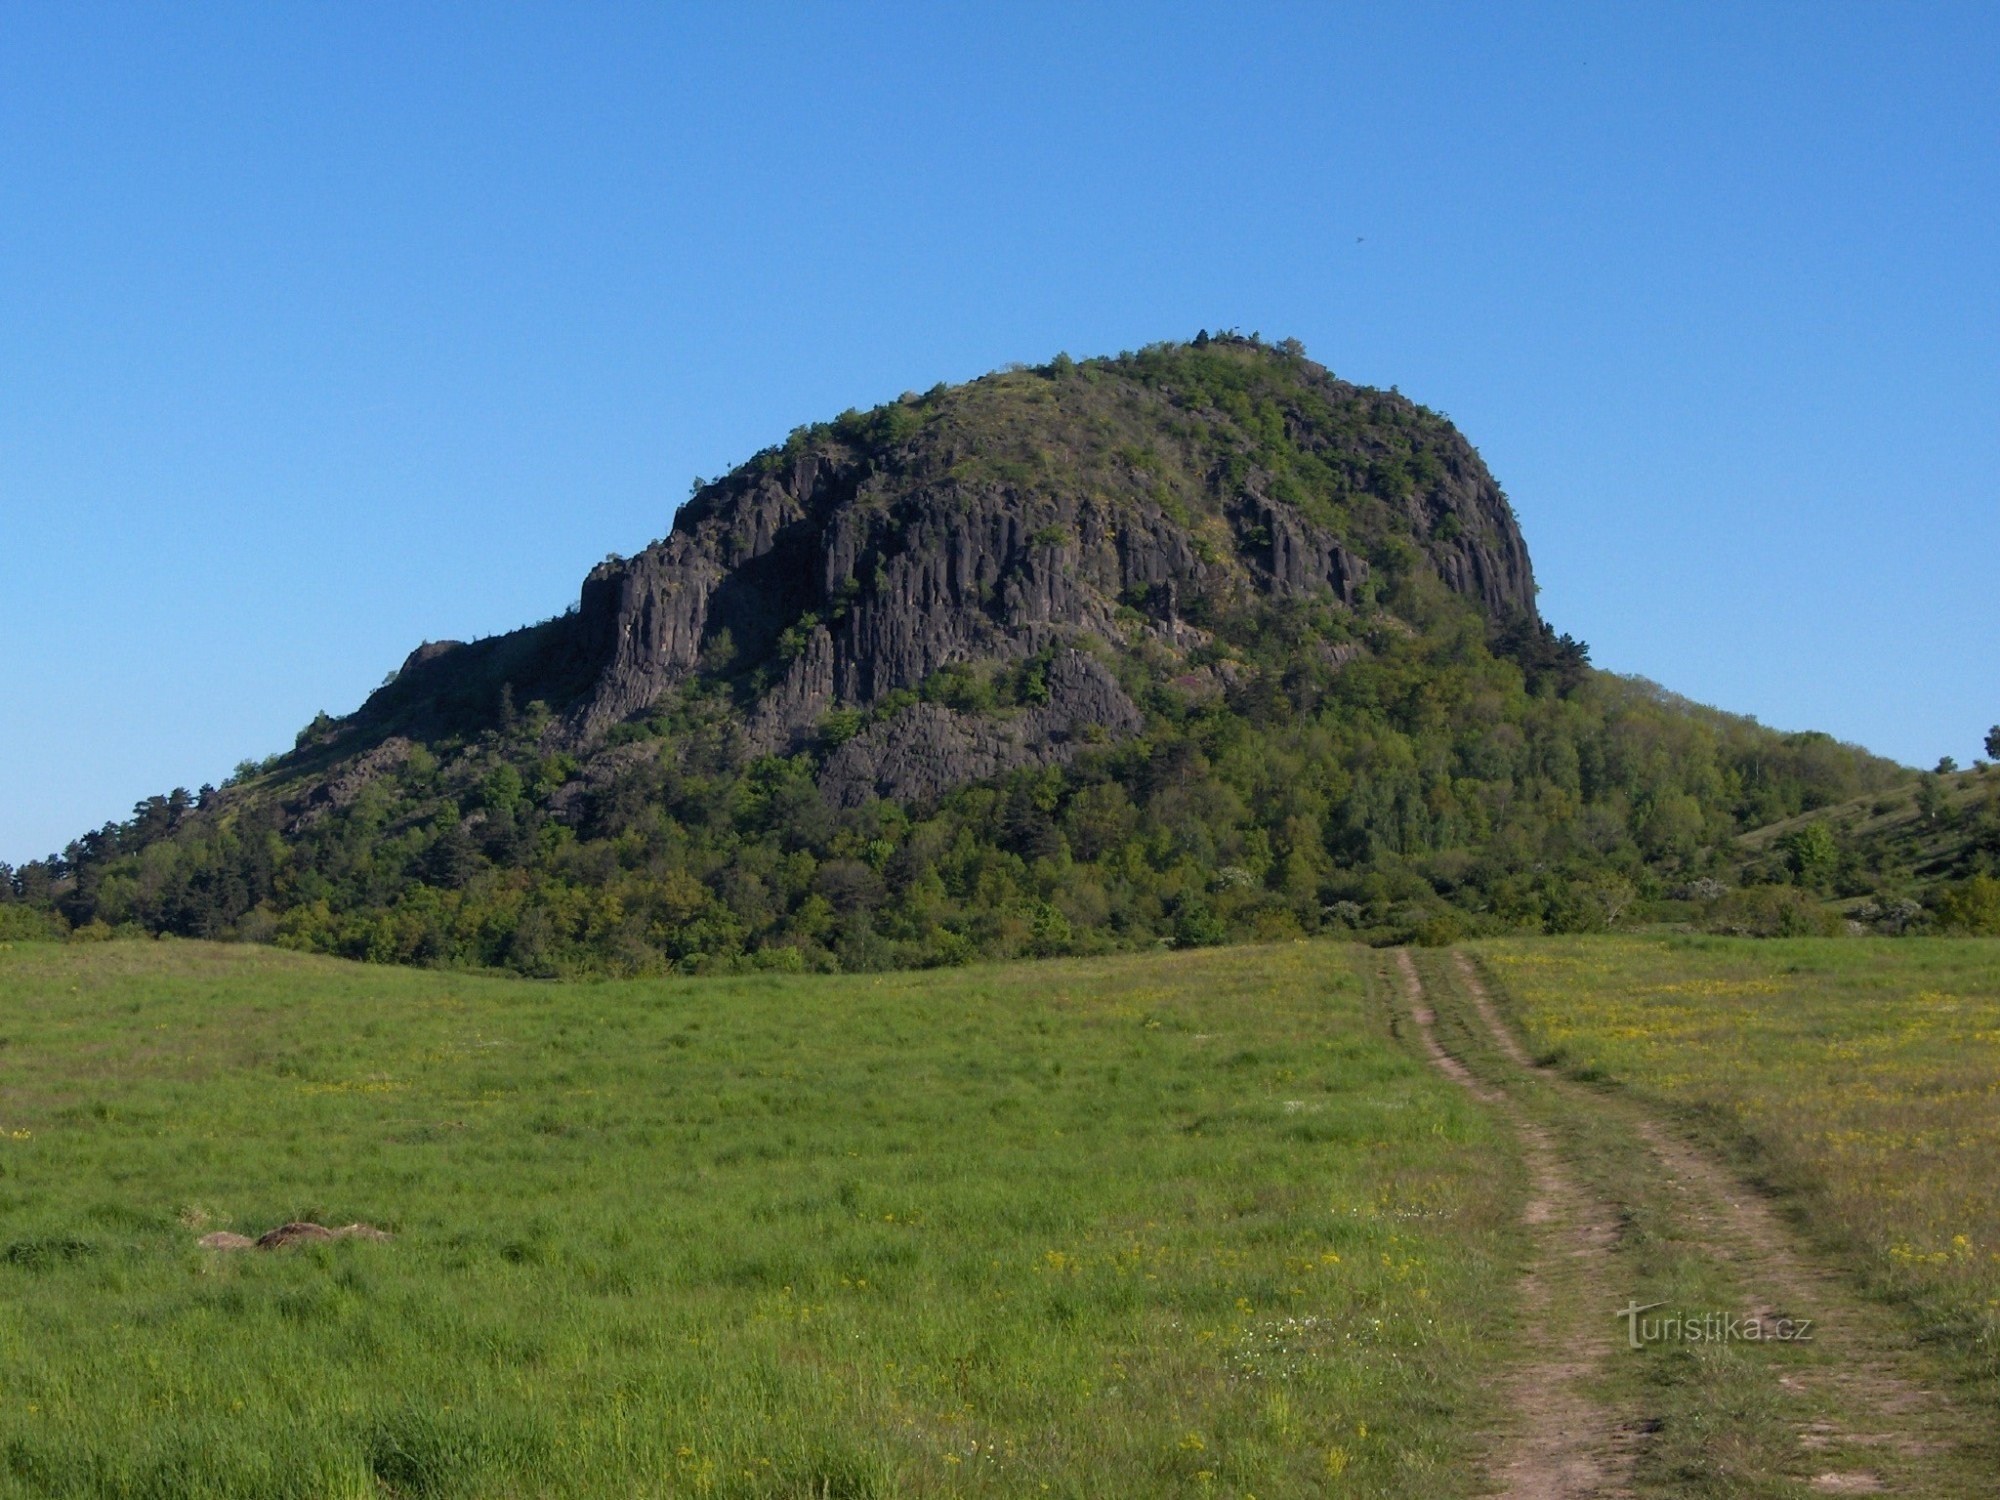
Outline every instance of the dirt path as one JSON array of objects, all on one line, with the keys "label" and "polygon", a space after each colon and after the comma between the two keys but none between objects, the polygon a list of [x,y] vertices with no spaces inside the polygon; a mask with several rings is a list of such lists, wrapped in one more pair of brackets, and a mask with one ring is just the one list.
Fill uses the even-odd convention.
[{"label": "dirt path", "polygon": [[[1454,955],[1456,984],[1495,1051],[1510,1067],[1538,1080],[1579,1110],[1618,1110],[1655,1164],[1651,1195],[1750,1296],[1750,1315],[1766,1323],[1781,1317],[1812,1317],[1817,1361],[1788,1369],[1773,1362],[1758,1371],[1762,1378],[1782,1387],[1798,1447],[1808,1458],[1797,1484],[1806,1493],[1931,1495],[2000,1492],[2000,1481],[1963,1481],[1976,1470],[1977,1427],[1941,1394],[1902,1330],[1886,1311],[1857,1297],[1835,1272],[1814,1263],[1769,1200],[1744,1184],[1716,1159],[1627,1103],[1616,1103],[1537,1064],[1502,1018],[1475,964],[1462,952]],[[1406,951],[1398,955],[1408,984],[1416,983],[1415,967]]]},{"label": "dirt path", "polygon": [[1574,1326],[1580,1309],[1617,1306],[1608,1272],[1617,1223],[1610,1207],[1587,1192],[1566,1165],[1548,1131],[1532,1120],[1501,1090],[1486,1085],[1441,1043],[1425,987],[1407,949],[1395,953],[1401,991],[1419,1043],[1434,1066],[1504,1118],[1519,1140],[1531,1186],[1523,1216],[1536,1241],[1532,1262],[1524,1274],[1520,1303],[1529,1356],[1514,1370],[1503,1405],[1513,1418],[1487,1465],[1493,1493],[1525,1500],[1570,1500],[1626,1496],[1637,1424],[1591,1391],[1614,1352],[1613,1324]]}]

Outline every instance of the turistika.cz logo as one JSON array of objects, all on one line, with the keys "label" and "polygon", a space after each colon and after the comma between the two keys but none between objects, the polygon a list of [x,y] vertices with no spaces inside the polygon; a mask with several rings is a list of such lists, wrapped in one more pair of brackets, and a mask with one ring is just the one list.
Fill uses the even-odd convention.
[{"label": "turistika.cz logo", "polygon": [[1814,1319],[1678,1310],[1647,1317],[1668,1304],[1663,1302],[1641,1305],[1633,1301],[1614,1315],[1625,1321],[1628,1346],[1635,1350],[1656,1343],[1809,1342],[1812,1338]]}]

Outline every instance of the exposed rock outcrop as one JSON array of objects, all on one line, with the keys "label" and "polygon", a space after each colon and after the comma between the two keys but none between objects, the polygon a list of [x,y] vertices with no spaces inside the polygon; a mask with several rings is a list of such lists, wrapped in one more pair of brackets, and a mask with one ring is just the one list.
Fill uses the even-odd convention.
[{"label": "exposed rock outcrop", "polygon": [[310,826],[330,812],[352,805],[371,781],[392,773],[406,763],[414,747],[412,741],[401,736],[391,736],[367,751],[343,763],[333,775],[314,786],[292,809],[288,826],[294,830]]},{"label": "exposed rock outcrop", "polygon": [[1141,713],[1110,673],[1093,658],[1073,649],[1056,655],[1047,673],[1048,703],[1007,715],[956,713],[938,704],[920,703],[857,736],[830,755],[820,778],[821,789],[836,806],[855,806],[877,797],[926,803],[955,785],[994,777],[1021,766],[1067,762],[1082,745],[1134,734],[1143,724]]},{"label": "exposed rock outcrop", "polygon": [[[1005,714],[966,714],[928,703],[882,718],[830,756],[823,778],[830,797],[928,796],[949,785],[1071,755],[1081,737],[1130,734],[1141,718],[1112,675],[1074,646],[1189,652],[1210,641],[1215,622],[1274,600],[1321,598],[1333,607],[1366,607],[1383,575],[1417,567],[1500,620],[1535,617],[1533,573],[1510,507],[1473,449],[1447,422],[1398,396],[1344,384],[1304,357],[1244,340],[1221,340],[1123,359],[1004,374],[807,430],[699,491],[661,542],[593,568],[570,615],[488,642],[425,644],[351,724],[421,737],[472,731],[536,699],[552,708],[548,745],[588,754],[612,727],[643,714],[692,677],[733,684],[746,705],[743,742],[754,754],[807,748],[834,709],[869,711],[957,663],[1004,664],[1054,650],[1049,703]],[[391,738],[331,779],[296,812],[306,822],[396,761]]]}]

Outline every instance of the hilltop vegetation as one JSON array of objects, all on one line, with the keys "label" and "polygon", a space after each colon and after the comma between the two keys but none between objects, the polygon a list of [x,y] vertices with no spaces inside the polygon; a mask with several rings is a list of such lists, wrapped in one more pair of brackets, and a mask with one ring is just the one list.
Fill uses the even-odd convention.
[{"label": "hilltop vegetation", "polygon": [[223,817],[149,808],[135,831],[102,834],[55,903],[75,920],[204,935],[238,935],[380,961],[505,965],[536,974],[756,967],[867,968],[1317,933],[1437,937],[1496,928],[1603,929],[1698,879],[1729,873],[1724,848],[1732,833],[1893,780],[1897,773],[1819,736],[1780,736],[1745,722],[1691,713],[1636,683],[1594,673],[1567,691],[1531,691],[1518,664],[1491,653],[1474,622],[1449,616],[1429,633],[1381,630],[1372,654],[1337,668],[1285,658],[1282,634],[1250,639],[1274,656],[1204,703],[1170,681],[1143,690],[1147,730],[1122,745],[1089,749],[1067,767],[1021,770],[915,810],[886,800],[834,810],[814,787],[812,752],[729,764],[726,702],[687,696],[632,767],[585,796],[577,824],[556,820],[548,806],[569,768],[540,749],[533,721],[477,737],[447,761],[426,752],[367,784],[355,801],[287,835],[280,803],[246,798]]},{"label": "hilltop vegetation", "polygon": [[537,975],[891,967],[1316,934],[1439,940],[1461,933],[1600,930],[1651,912],[1692,913],[1738,875],[1737,835],[1813,810],[1894,791],[1911,773],[1819,734],[1778,734],[1589,667],[1587,648],[1542,622],[1513,511],[1469,444],[1436,412],[1336,380],[1295,347],[1207,338],[1130,355],[1008,372],[806,428],[695,495],[664,542],[593,571],[574,613],[486,643],[426,645],[356,714],[309,725],[296,748],[217,789],[156,799],[0,885],[38,923],[243,938],[380,961],[507,967]]}]

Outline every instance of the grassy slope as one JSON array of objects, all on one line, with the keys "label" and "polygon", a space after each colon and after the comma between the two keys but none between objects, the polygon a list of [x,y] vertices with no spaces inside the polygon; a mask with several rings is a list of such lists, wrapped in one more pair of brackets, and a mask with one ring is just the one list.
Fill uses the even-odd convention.
[{"label": "grassy slope", "polygon": [[1889,881],[1917,882],[1963,874],[1968,866],[1974,817],[2000,794],[2000,772],[1962,771],[1937,778],[1944,813],[1936,822],[1924,817],[1919,805],[1915,780],[1747,831],[1736,839],[1736,849],[1744,870],[1768,873],[1783,861],[1779,841],[1787,834],[1814,822],[1826,822],[1863,869],[1888,877]]},{"label": "grassy slope", "polygon": [[[1482,1325],[1510,1301],[1520,1180],[1482,1114],[1388,1037],[1345,947],[1308,944],[895,976],[559,986],[348,965],[247,946],[0,944],[0,1493],[322,1495],[1059,1493],[1313,1494],[1338,1473],[1355,1493],[1450,1494],[1463,1485],[1487,1375],[1506,1345]],[[206,1228],[256,1231],[296,1216],[383,1223],[399,1240],[218,1257],[193,1246]]]},{"label": "grassy slope", "polygon": [[1504,985],[1533,1043],[1583,1075],[1612,1079],[1697,1121],[1784,1194],[1817,1239],[1856,1265],[1869,1283],[1914,1310],[1930,1341],[1955,1351],[1988,1400],[2000,1395],[2000,1116],[2000,940],[1892,941],[1672,939],[1514,941],[1482,945],[1481,954]]}]

